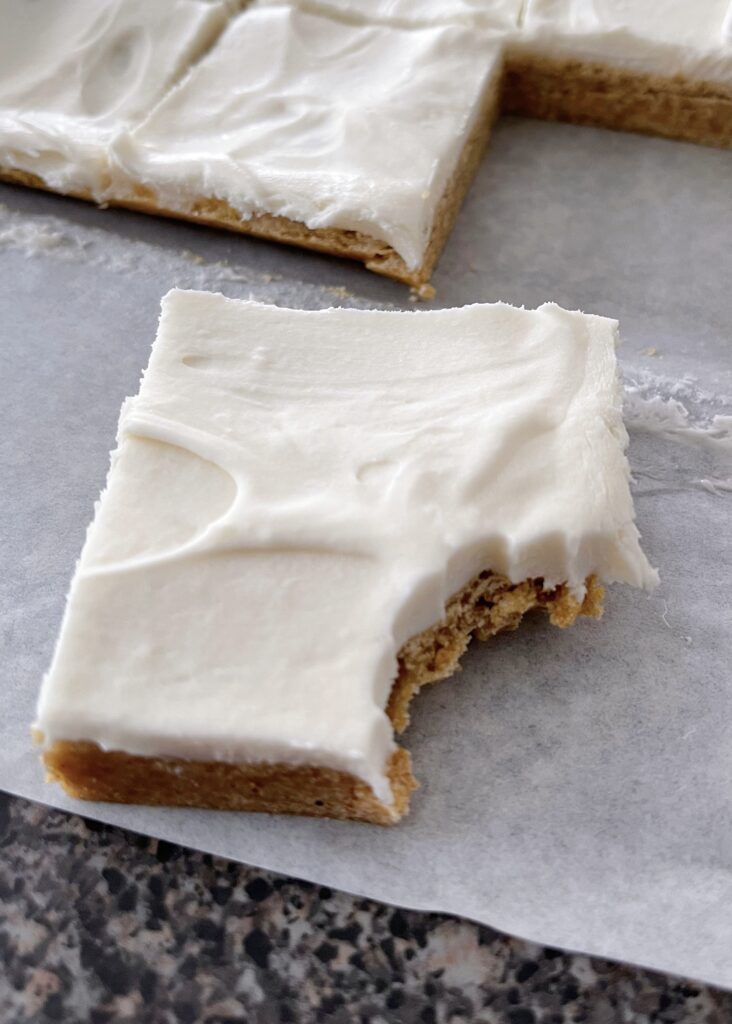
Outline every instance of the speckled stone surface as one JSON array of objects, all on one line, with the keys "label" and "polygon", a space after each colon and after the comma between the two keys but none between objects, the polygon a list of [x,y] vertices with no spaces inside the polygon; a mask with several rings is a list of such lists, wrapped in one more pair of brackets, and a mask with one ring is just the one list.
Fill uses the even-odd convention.
[{"label": "speckled stone surface", "polygon": [[1,1023],[61,1021],[65,1024],[133,1021],[137,1024],[212,1024],[297,1022],[447,1024],[468,1021],[544,1024],[636,1022],[719,1024],[732,1020],[732,996],[690,983],[510,939],[481,926],[444,916],[404,911],[159,842],[0,794],[0,949],[4,966],[0,982]]}]

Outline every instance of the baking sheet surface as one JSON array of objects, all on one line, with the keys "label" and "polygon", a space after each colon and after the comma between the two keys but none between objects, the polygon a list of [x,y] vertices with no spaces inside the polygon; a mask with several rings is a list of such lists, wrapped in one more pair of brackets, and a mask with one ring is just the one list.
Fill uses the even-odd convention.
[{"label": "baking sheet surface", "polygon": [[154,336],[160,297],[170,286],[206,287],[236,296],[311,308],[330,305],[410,307],[405,289],[344,263],[235,236],[7,187],[0,188],[1,520],[3,528],[0,610],[3,627],[0,786],[19,795],[225,856],[407,906],[462,914],[523,937],[732,986],[732,652],[730,594],[732,483],[732,153],[575,127],[503,120],[436,273],[437,306],[501,300],[533,307],[545,300],[619,318],[638,521],[649,557],[662,573],[662,586],[650,596],[619,587],[610,590],[605,618],[561,633],[540,620],[469,652],[461,675],[420,695],[405,739],[421,784],[408,819],[393,829],[314,820],[76,803],[46,784],[28,733],[39,681],[48,665],[69,581],[106,472],[121,400],[135,391]]}]

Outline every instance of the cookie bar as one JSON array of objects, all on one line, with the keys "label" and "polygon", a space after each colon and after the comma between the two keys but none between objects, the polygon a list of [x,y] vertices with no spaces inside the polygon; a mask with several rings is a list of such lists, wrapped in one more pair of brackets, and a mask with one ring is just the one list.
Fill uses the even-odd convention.
[{"label": "cookie bar", "polygon": [[174,291],[165,296],[158,334],[138,396],[123,406],[110,473],[73,580],[56,651],[40,697],[36,727],[49,775],[80,798],[328,815],[391,824],[405,812],[414,783],[408,754],[393,737],[408,724],[408,703],[420,687],[452,674],[470,639],[514,628],[535,607],[561,627],[601,612],[601,584],[617,581],[650,588],[655,580],[635,528],[614,351],[616,323],[549,305],[531,311],[498,304],[429,312],[283,309],[206,293]]},{"label": "cookie bar", "polygon": [[498,106],[503,51],[498,37],[454,24],[407,29],[379,24],[356,24],[287,6],[262,6],[246,10],[231,22],[216,45],[134,130],[118,134],[110,152],[114,173],[111,201],[155,213],[159,212],[360,260],[370,269],[419,287],[427,283],[484,149]]}]

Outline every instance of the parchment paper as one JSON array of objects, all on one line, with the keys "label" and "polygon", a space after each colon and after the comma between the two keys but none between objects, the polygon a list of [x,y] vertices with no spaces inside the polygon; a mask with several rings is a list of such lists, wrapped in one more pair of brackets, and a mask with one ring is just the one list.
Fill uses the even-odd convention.
[{"label": "parchment paper", "polygon": [[206,287],[292,305],[408,305],[406,291],[350,265],[242,238],[4,187],[0,215],[1,486],[3,663],[0,785],[22,796],[244,861],[405,906],[459,913],[527,938],[732,986],[732,646],[729,609],[731,546],[729,424],[719,417],[732,390],[732,153],[601,131],[503,120],[436,275],[439,305],[502,299],[531,307],[547,299],[621,319],[638,517],[649,557],[661,570],[663,586],[650,597],[626,588],[611,588],[604,620],[560,632],[537,619],[508,636],[471,650],[461,675],[420,695],[406,739],[421,786],[408,819],[394,828],[251,815],[78,804],[46,784],[28,733],[39,681],[48,664],[73,567],[106,472],[121,400],[135,391],[154,336],[160,297],[171,285]]}]

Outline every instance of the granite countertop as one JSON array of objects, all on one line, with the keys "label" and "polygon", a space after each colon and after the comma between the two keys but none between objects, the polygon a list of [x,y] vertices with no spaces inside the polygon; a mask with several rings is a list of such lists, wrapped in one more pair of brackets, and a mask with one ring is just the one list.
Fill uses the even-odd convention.
[{"label": "granite countertop", "polygon": [[615,1022],[721,1024],[732,1020],[732,996],[700,985],[512,939],[473,923],[445,916],[404,911],[171,845],[0,794],[0,941],[5,970],[0,981],[0,1022],[102,1023],[128,1020],[140,1024],[212,1024],[296,1022],[447,1024],[474,1020],[512,1024],[611,1024]]}]

